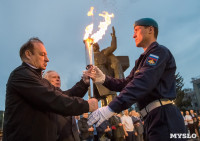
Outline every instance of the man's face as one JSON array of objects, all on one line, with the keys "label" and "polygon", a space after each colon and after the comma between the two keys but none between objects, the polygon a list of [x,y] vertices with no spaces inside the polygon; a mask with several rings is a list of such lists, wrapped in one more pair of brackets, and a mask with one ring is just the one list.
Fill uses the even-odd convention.
[{"label": "man's face", "polygon": [[128,110],[124,110],[124,115],[128,116]]},{"label": "man's face", "polygon": [[83,116],[84,118],[88,118],[88,113],[84,113]]},{"label": "man's face", "polygon": [[61,87],[61,83],[59,74],[56,72],[50,72],[48,75],[48,81],[53,85],[56,87],[60,87],[59,88]]},{"label": "man's face", "polygon": [[132,116],[136,116],[136,114],[137,114],[135,110],[132,110],[131,113]]},{"label": "man's face", "polygon": [[29,63],[35,67],[39,69],[45,70],[47,65],[47,62],[49,62],[49,59],[48,59],[46,50],[43,44],[38,42],[33,43],[34,45],[33,55],[30,51],[29,54],[29,56],[27,57],[29,61],[28,63]]},{"label": "man's face", "polygon": [[148,35],[149,27],[140,26],[136,26],[134,29],[134,33],[133,38],[135,38],[136,47],[145,47],[147,42],[149,38],[149,33]]}]

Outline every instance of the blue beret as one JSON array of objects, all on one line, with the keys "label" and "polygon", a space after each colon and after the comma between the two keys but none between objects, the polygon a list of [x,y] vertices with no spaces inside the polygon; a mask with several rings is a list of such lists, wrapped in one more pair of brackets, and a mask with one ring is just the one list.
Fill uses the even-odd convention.
[{"label": "blue beret", "polygon": [[152,26],[158,28],[158,24],[157,23],[154,19],[150,18],[144,18],[140,19],[136,21],[135,22],[134,27],[137,26]]}]

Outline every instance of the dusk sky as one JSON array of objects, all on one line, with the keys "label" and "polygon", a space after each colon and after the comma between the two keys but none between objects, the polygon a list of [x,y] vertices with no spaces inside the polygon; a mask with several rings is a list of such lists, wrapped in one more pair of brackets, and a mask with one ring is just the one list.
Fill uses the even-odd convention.
[{"label": "dusk sky", "polygon": [[[117,56],[129,56],[130,66],[125,73],[126,77],[134,66],[135,60],[136,60],[144,50],[136,47],[133,37],[133,25],[135,21],[141,18],[150,17],[154,19],[158,22],[159,28],[158,43],[163,45],[170,49],[175,58],[177,66],[177,70],[184,79],[184,88],[193,88],[191,81],[191,78],[200,76],[200,26],[200,14],[199,10],[200,4],[200,0],[125,0],[55,0],[0,0],[0,45],[1,49],[0,56],[0,64],[1,68],[0,79],[0,110],[5,110],[5,104],[6,84],[10,74],[21,62],[19,55],[19,50],[22,44],[32,37],[38,37],[43,41],[47,51],[50,62],[48,63],[47,70],[55,70],[61,75],[62,87],[63,90],[71,88],[75,83],[81,79],[82,72],[85,68],[85,51],[83,42],[83,38],[85,27],[93,21],[94,23],[94,30],[98,30],[98,23],[104,19],[97,14],[106,11],[115,15],[103,39],[98,42],[100,46],[101,50],[109,46],[110,46],[111,38],[112,26],[115,26],[118,47],[114,54]],[[94,8],[94,18],[87,16],[87,13],[92,5]]]}]

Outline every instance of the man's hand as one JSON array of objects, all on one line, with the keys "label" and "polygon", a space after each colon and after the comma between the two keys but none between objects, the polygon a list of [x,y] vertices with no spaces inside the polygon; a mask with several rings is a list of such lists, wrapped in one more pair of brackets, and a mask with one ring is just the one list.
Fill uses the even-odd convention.
[{"label": "man's hand", "polygon": [[122,123],[117,124],[120,126],[122,126]]},{"label": "man's hand", "polygon": [[94,98],[92,98],[88,100],[89,108],[89,112],[92,112],[96,110],[97,108],[98,110],[98,100]]},{"label": "man's hand", "polygon": [[110,106],[104,106],[106,107],[102,107],[98,109],[92,113],[90,115],[88,119],[88,122],[87,122],[89,126],[94,124],[95,123],[96,123],[96,127],[97,127],[104,121],[108,119],[114,115],[114,112],[108,107]]},{"label": "man's hand", "polygon": [[[83,73],[82,78],[85,84],[89,84],[90,82],[90,78],[93,79],[95,79],[95,74],[96,74],[94,69],[93,68],[92,66],[90,69],[83,71]],[[89,74],[91,75],[88,75]]]},{"label": "man's hand", "polygon": [[88,128],[88,131],[92,131],[91,132],[95,130],[93,129],[95,128],[92,127]]},{"label": "man's hand", "polygon": [[91,67],[88,71],[84,71],[83,73],[83,77],[88,77],[92,78],[92,79],[95,83],[102,84],[104,83],[105,79],[105,75],[97,66],[93,66],[91,70]]},{"label": "man's hand", "polygon": [[126,131],[125,134],[126,138],[128,135],[128,133]]}]

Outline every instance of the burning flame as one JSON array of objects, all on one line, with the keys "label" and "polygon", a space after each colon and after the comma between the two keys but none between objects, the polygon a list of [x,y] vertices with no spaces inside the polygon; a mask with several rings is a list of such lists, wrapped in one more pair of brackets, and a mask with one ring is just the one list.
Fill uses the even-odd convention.
[{"label": "burning flame", "polygon": [[[92,34],[93,28],[93,23],[87,26],[85,30],[84,40],[85,40],[90,37],[90,34],[92,39],[93,39],[93,43],[95,43],[99,41],[105,33],[105,32],[107,29],[107,28],[111,23],[111,18],[115,17],[114,16],[113,12],[112,14],[107,13],[109,12],[103,11],[104,12],[98,15],[104,18],[104,20],[102,23],[101,21],[98,27],[99,29],[96,33]],[[89,12],[88,11],[88,16],[91,16],[91,14],[93,15],[94,6],[93,8],[92,6]]]},{"label": "burning flame", "polygon": [[84,40],[85,40],[90,36],[88,35],[92,34],[93,28],[93,23],[89,25],[88,25],[85,30]]},{"label": "burning flame", "polygon": [[111,18],[115,17],[114,16],[114,14],[113,13],[109,15],[108,12],[104,11],[102,12],[104,13],[98,15],[104,17],[105,21],[104,22],[100,22],[99,26],[97,27],[99,27],[99,31],[98,31],[91,36],[91,38],[95,39],[94,40],[94,43],[98,42],[101,38],[102,40],[102,36],[106,33],[105,32],[107,29],[108,25],[112,24],[111,23]]},{"label": "burning flame", "polygon": [[91,7],[89,12],[86,14],[89,16],[93,16],[93,13],[94,7]]}]

